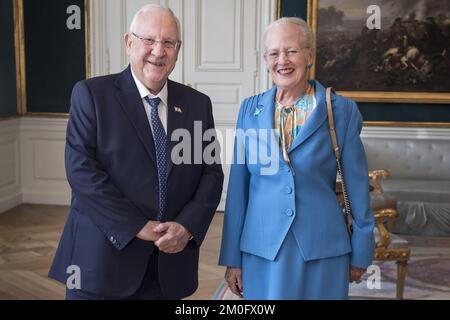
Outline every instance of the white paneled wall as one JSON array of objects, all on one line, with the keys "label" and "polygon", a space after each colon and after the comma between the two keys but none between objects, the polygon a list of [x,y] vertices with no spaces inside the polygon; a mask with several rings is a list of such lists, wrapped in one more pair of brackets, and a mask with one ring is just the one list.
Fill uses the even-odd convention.
[{"label": "white paneled wall", "polygon": [[[258,17],[262,14],[256,0],[188,0],[184,9],[184,39],[185,43],[183,73],[185,83],[208,95],[212,100],[214,116],[217,128],[225,137],[225,131],[234,127],[240,104],[244,98],[252,95],[259,90],[255,88],[259,82],[258,59],[261,51],[257,40],[261,35],[261,29],[257,27]],[[219,211],[224,209],[230,165],[223,158],[223,168],[226,176]],[[232,141],[225,140],[229,145]],[[222,149],[228,146],[222,145]]]},{"label": "white paneled wall", "polygon": [[4,121],[0,121],[0,214],[22,203],[51,204],[66,205],[70,204],[70,189],[65,175],[64,156],[65,139],[67,119],[59,118],[55,119],[49,118],[31,118],[27,117]]},{"label": "white paneled wall", "polygon": [[[179,82],[188,84],[184,75],[184,68],[192,61],[184,62],[185,50],[195,49],[197,44],[190,41],[191,30],[199,25],[203,27],[204,31],[199,39],[202,45],[201,57],[207,58],[199,60],[208,64],[208,56],[215,62],[219,56],[229,55],[228,60],[235,62],[241,62],[236,58],[249,53],[241,51],[242,45],[234,45],[231,52],[226,45],[231,41],[244,40],[244,31],[255,36],[254,42],[255,48],[250,52],[252,59],[258,66],[258,73],[262,76],[256,75],[257,84],[255,88],[266,89],[270,81],[261,60],[261,45],[260,40],[262,31],[275,18],[276,6],[276,0],[157,0],[97,0],[90,2],[91,10],[91,47],[92,63],[91,70],[93,76],[119,72],[125,68],[128,63],[125,51],[123,38],[128,29],[134,14],[141,6],[151,3],[159,3],[169,6],[179,18],[182,28],[181,39],[183,43],[177,65],[172,74],[171,79]],[[250,12],[245,11],[244,4],[249,7],[248,1],[251,5]],[[198,14],[193,15],[192,10],[199,10]],[[249,16],[252,23],[247,22]]]},{"label": "white paneled wall", "polygon": [[20,172],[20,162],[19,139],[19,119],[13,119],[11,120],[7,120],[0,122],[0,212],[3,212],[12,208],[21,203],[22,198],[21,195]]},{"label": "white paneled wall", "polygon": [[[126,54],[124,44],[124,36],[128,31],[132,19],[135,13],[144,5],[154,3],[159,3],[170,7],[179,18],[183,27],[184,7],[186,2],[190,2],[190,0],[121,0],[97,0],[90,2],[91,10],[91,48],[92,61],[91,72],[93,76],[102,75],[121,72],[128,64],[128,60]],[[171,79],[179,82],[183,82],[182,72],[183,60],[183,46],[179,56],[177,65],[171,75]]]},{"label": "white paneled wall", "polygon": [[256,80],[258,76],[257,70],[257,59],[259,52],[256,41],[260,34],[256,28],[257,5],[255,0],[231,0],[227,1],[215,0],[192,0],[186,9],[185,42],[194,44],[185,47],[185,81],[193,87],[209,95],[212,101],[215,121],[233,123],[236,119],[240,103],[243,98],[254,94]]},{"label": "white paneled wall", "polygon": [[[170,7],[180,20],[182,31],[181,39],[183,43],[176,67],[170,77],[172,80],[189,85],[211,96],[217,128],[223,131],[234,127],[240,103],[246,97],[267,89],[271,83],[262,60],[263,47],[261,40],[263,31],[268,24],[275,19],[276,0],[134,0],[97,0],[91,2],[92,54],[92,75],[98,75],[119,72],[125,68],[128,63],[124,48],[123,36],[127,32],[134,14],[142,6],[149,3],[159,3]],[[224,163],[224,169],[227,183],[230,166]],[[223,199],[226,195],[227,185],[225,182]],[[218,208],[224,209],[224,201]]]},{"label": "white paneled wall", "polygon": [[35,118],[22,118],[20,124],[21,176],[22,197],[24,203],[53,204],[66,205],[70,203],[70,189],[65,175],[64,158],[64,153],[67,119]]}]

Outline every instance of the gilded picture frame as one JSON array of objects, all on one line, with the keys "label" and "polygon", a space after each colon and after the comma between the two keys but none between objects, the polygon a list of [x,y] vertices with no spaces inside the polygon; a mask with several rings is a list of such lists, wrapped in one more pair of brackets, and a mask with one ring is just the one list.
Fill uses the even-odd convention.
[{"label": "gilded picture frame", "polygon": [[[9,64],[13,67],[7,71],[2,69],[1,72],[5,72],[10,75],[13,74],[8,72],[13,72],[15,80],[3,78],[2,81],[10,81],[14,83],[7,83],[12,87],[2,87],[2,90],[9,90],[14,87],[15,92],[8,92],[9,97],[15,96],[14,99],[14,105],[11,105],[14,111],[8,109],[6,112],[3,108],[0,112],[0,121],[20,117],[21,113],[22,97],[22,93],[20,87],[20,66],[18,62],[20,58],[18,49],[20,42],[19,33],[20,35],[20,26],[23,25],[19,20],[18,9],[18,4],[17,0],[10,0],[9,3],[3,3],[4,7],[0,10],[7,10],[0,13],[4,16],[12,17],[12,24],[6,23],[1,26],[7,29],[2,29],[1,32],[13,32],[7,35],[1,34],[0,39],[1,44],[0,49],[2,52],[2,57],[4,60],[5,58],[4,54],[10,50],[12,50],[12,56],[8,56],[5,60],[1,62]],[[6,105],[6,103],[12,103],[12,101],[3,101],[1,103]],[[3,43],[7,39],[13,43]],[[6,97],[2,96],[3,100]]]},{"label": "gilded picture frame", "polygon": [[[25,41],[24,5],[23,0],[22,0],[14,0],[14,27],[15,37],[16,59],[17,89],[17,108],[18,116],[26,116],[49,117],[66,118],[70,115],[67,113],[45,112],[28,112],[26,103],[27,99],[26,78],[26,64]],[[90,78],[91,74],[91,64],[90,41],[90,0],[83,0],[84,8],[83,16],[85,28],[84,27],[85,43],[85,51],[86,71],[85,69],[86,78]]]},{"label": "gilded picture frame", "polygon": [[[407,8],[405,1],[396,1],[395,4],[388,0],[373,0],[369,1],[343,0],[338,2],[329,0],[308,0],[308,21],[316,37],[316,59],[310,75],[312,79],[318,79],[326,85],[333,86],[342,94],[359,102],[396,103],[421,103],[450,104],[450,81],[437,81],[450,78],[450,68],[445,67],[450,60],[450,51],[440,43],[432,43],[423,35],[411,34],[415,28],[424,28],[425,31],[440,28],[443,17],[441,15],[434,17],[425,16],[423,11],[411,11],[415,6],[411,2]],[[369,3],[379,5],[381,15],[389,11],[389,17],[381,17],[381,29],[374,31],[367,28],[366,21],[370,16],[367,9]],[[450,8],[443,0],[433,0],[427,3],[434,4],[436,8],[431,13]],[[426,41],[427,49],[435,47],[435,51],[425,52],[420,45],[415,45],[419,41]],[[364,54],[369,55],[370,65],[359,62]],[[426,88],[439,88],[436,92],[426,92]],[[450,12],[445,11],[445,17],[450,21]],[[387,10],[386,3],[390,3],[394,9]],[[435,42],[444,34],[442,29]],[[406,88],[406,90],[391,90],[398,87]],[[403,13],[406,18],[395,17]],[[350,15],[346,23],[345,14]],[[321,24],[321,18],[328,23]],[[381,49],[377,44],[384,44]],[[363,48],[359,53],[356,48]],[[433,62],[432,67],[425,67]],[[441,3],[445,8],[439,9]],[[368,32],[372,35],[379,35],[369,37]],[[329,19],[323,19],[328,14]],[[350,29],[353,33],[349,37]],[[372,87],[365,90],[365,86]],[[365,41],[364,45],[358,42]],[[450,36],[445,32],[445,37]],[[328,78],[330,83],[326,83]]]}]

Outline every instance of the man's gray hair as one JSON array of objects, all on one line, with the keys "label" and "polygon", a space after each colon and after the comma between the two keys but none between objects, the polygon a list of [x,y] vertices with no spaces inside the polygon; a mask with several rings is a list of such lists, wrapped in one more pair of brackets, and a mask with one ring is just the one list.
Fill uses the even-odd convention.
[{"label": "man's gray hair", "polygon": [[283,25],[290,24],[294,25],[298,27],[302,33],[304,37],[304,41],[305,41],[304,45],[309,48],[313,48],[314,46],[314,36],[312,30],[305,20],[302,19],[297,17],[283,17],[271,23],[266,29],[264,33],[264,44],[266,47],[266,41],[267,35],[269,32],[273,27]]},{"label": "man's gray hair", "polygon": [[176,40],[181,40],[181,26],[180,22],[178,18],[171,9],[166,6],[158,4],[148,4],[141,8],[134,16],[130,24],[129,31],[131,33],[135,32],[137,21],[140,15],[145,13],[151,10],[158,9],[167,11],[173,17],[176,22],[178,31],[178,39]]}]

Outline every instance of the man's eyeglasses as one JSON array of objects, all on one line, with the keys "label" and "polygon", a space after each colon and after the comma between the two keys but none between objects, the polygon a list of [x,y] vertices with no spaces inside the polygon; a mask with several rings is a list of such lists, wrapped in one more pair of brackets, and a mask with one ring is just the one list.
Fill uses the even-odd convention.
[{"label": "man's eyeglasses", "polygon": [[149,47],[153,47],[154,46],[158,43],[161,43],[165,49],[174,49],[178,48],[181,43],[181,41],[177,40],[166,40],[160,41],[150,38],[146,38],[139,36],[134,33],[131,33],[133,36],[141,40],[144,45]]},{"label": "man's eyeglasses", "polygon": [[301,53],[301,50],[304,49],[309,49],[309,47],[303,47],[305,48],[295,49],[290,49],[282,51],[277,51],[275,50],[266,52],[265,55],[269,60],[276,60],[280,57],[283,52],[287,58],[294,58],[298,57]]}]

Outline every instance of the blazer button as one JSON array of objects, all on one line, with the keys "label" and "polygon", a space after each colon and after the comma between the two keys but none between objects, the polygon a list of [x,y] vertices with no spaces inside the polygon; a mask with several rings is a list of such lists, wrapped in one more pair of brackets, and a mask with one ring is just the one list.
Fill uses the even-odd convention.
[{"label": "blazer button", "polygon": [[291,209],[287,209],[285,212],[286,215],[290,217],[292,217],[294,215],[294,211]]},{"label": "blazer button", "polygon": [[293,191],[291,187],[288,186],[284,188],[284,192],[287,194],[292,194]]}]

